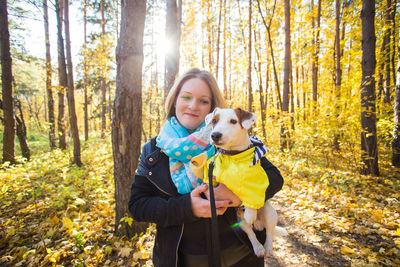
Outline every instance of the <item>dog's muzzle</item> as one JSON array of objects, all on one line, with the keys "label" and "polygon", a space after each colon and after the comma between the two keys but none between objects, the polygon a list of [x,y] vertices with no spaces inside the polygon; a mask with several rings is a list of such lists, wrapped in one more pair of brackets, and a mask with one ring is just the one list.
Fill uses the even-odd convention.
[{"label": "dog's muzzle", "polygon": [[222,136],[222,133],[218,132],[213,132],[211,135],[212,140],[217,143],[217,142],[221,140]]}]

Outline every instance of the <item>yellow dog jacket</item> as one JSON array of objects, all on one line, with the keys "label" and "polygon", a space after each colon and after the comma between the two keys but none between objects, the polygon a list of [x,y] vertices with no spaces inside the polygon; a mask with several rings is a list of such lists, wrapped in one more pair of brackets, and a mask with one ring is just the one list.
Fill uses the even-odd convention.
[{"label": "yellow dog jacket", "polygon": [[[233,193],[239,197],[245,207],[256,209],[260,208],[264,205],[265,199],[265,192],[269,184],[268,177],[259,160],[255,165],[251,166],[254,156],[254,152],[255,148],[254,147],[235,155],[229,155],[221,154],[216,157],[214,162],[213,179],[214,181],[213,185],[217,185],[219,182],[225,184]],[[204,180],[207,184],[209,182],[208,175],[208,166],[212,159],[210,157],[204,167]]]}]

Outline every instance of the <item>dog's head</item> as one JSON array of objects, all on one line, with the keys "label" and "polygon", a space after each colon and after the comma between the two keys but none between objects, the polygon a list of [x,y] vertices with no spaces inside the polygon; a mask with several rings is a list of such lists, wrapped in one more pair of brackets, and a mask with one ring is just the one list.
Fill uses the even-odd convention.
[{"label": "dog's head", "polygon": [[232,147],[236,147],[240,145],[244,140],[248,139],[248,131],[254,123],[257,117],[254,113],[248,112],[243,110],[239,108],[233,109],[224,109],[216,108],[213,112],[207,115],[205,119],[206,124],[211,124],[213,128],[210,138],[212,143],[216,146],[229,150]]}]

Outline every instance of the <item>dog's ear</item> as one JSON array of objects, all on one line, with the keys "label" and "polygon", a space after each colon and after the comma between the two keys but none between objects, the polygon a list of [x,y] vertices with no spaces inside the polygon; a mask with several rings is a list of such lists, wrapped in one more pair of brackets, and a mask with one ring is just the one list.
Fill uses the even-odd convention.
[{"label": "dog's ear", "polygon": [[243,110],[239,108],[236,108],[235,111],[243,128],[248,129],[250,129],[256,120],[257,116],[256,114],[246,111]]},{"label": "dog's ear", "polygon": [[206,125],[210,124],[211,121],[215,114],[219,109],[220,108],[216,107],[213,112],[206,115],[205,120]]}]

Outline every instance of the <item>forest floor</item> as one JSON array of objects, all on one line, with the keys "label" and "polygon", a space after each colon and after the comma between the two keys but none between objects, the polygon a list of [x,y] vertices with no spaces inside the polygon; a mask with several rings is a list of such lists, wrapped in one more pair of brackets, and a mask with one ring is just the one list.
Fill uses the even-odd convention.
[{"label": "forest floor", "polygon": [[[70,160],[71,152],[56,151],[36,153],[28,163],[0,168],[0,266],[152,266],[151,259],[155,228],[151,224],[148,231],[131,239],[114,236],[114,188],[111,144],[94,139],[82,145],[82,159],[85,165],[81,168],[71,165]],[[274,256],[266,260],[266,266],[400,266],[400,170],[381,163],[381,177],[362,176],[357,173],[331,169],[298,153],[282,153],[275,151],[268,153],[268,158],[279,167],[285,179],[284,188],[272,199],[272,204],[279,212],[279,224],[289,231],[289,236],[274,240]],[[37,144],[38,148],[48,144]]]}]

